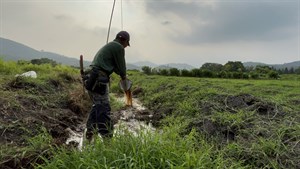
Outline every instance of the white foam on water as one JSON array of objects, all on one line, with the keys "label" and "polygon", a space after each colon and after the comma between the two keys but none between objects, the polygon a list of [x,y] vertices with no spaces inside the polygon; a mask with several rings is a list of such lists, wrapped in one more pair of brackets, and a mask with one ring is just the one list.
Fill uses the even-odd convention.
[{"label": "white foam on water", "polygon": [[[137,99],[133,98],[133,107],[129,107],[125,110],[120,110],[121,116],[119,120],[114,126],[114,135],[119,134],[124,134],[127,132],[129,132],[136,136],[141,132],[150,133],[155,131],[155,129],[152,125],[151,123],[146,123],[146,122],[135,119],[135,114],[136,112],[140,112],[147,109],[141,104],[141,102]],[[67,146],[73,142],[77,143],[79,145],[77,146],[79,150],[82,150],[84,143],[84,137],[86,130],[82,133],[83,132],[76,132],[72,130],[69,128],[65,129],[69,132],[69,137],[66,142]],[[125,103],[125,98],[119,98],[115,97],[118,102]],[[149,114],[149,118],[153,117]],[[99,137],[101,137],[100,134]]]}]

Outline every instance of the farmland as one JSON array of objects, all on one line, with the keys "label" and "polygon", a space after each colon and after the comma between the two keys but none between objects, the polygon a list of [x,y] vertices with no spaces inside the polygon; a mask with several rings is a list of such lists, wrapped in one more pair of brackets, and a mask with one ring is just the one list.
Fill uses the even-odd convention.
[{"label": "farmland", "polygon": [[[5,168],[134,168],[300,168],[299,158],[300,154],[300,75],[281,75],[280,79],[265,80],[261,79],[235,79],[179,77],[148,75],[135,71],[128,71],[128,78],[133,81],[132,91],[134,96],[139,99],[152,115],[152,119],[146,119],[146,123],[151,123],[158,129],[153,133],[141,133],[135,136],[130,133],[117,135],[110,140],[102,141],[97,139],[92,145],[86,145],[82,151],[64,144],[67,136],[65,129],[69,127],[74,128],[84,122],[91,105],[88,97],[82,90],[82,86],[78,69],[65,66],[61,66],[22,64],[1,61],[1,99],[1,126],[0,130],[1,138],[0,167]],[[117,85],[119,78],[113,74],[111,88],[111,98],[114,117],[124,108],[114,99],[115,95],[123,96]],[[33,70],[37,72],[38,78],[34,79],[26,78],[16,78],[15,74]]]}]

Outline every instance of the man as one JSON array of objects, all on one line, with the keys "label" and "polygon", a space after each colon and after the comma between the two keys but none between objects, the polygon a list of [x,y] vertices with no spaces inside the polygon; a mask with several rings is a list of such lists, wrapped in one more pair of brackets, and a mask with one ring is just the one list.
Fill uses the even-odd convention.
[{"label": "man", "polygon": [[91,67],[92,69],[90,74],[89,72],[89,79],[85,81],[85,85],[88,91],[90,97],[93,102],[93,105],[87,121],[87,127],[86,138],[90,141],[95,133],[96,135],[95,131],[101,134],[102,137],[112,137],[113,133],[113,125],[110,116],[111,106],[110,108],[109,91],[109,76],[114,72],[119,75],[125,85],[126,77],[125,48],[129,46],[130,36],[128,32],[124,31],[120,31],[116,36],[116,37],[113,41],[108,43],[99,50],[95,56],[92,62]]}]

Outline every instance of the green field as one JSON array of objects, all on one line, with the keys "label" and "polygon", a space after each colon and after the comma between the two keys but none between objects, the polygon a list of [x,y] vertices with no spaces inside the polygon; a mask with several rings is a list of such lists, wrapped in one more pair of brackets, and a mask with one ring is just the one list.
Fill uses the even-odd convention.
[{"label": "green field", "polygon": [[[153,114],[151,121],[158,130],[154,133],[141,133],[136,137],[129,133],[122,135],[117,135],[110,140],[96,140],[94,144],[88,145],[81,151],[61,144],[53,131],[54,126],[42,121],[40,117],[47,114],[48,119],[62,128],[64,126],[56,121],[65,120],[58,117],[62,111],[66,115],[69,125],[74,125],[81,122],[89,111],[90,104],[88,98],[82,94],[82,88],[78,69],[58,65],[54,67],[45,65],[21,65],[0,61],[1,78],[1,122],[0,135],[8,137],[13,133],[20,136],[25,135],[31,137],[10,137],[18,139],[22,138],[23,142],[13,144],[6,139],[1,139],[0,166],[15,166],[15,168],[79,168],[146,168],[251,168],[300,168],[300,75],[283,75],[277,80],[243,80],[208,78],[196,78],[149,75],[134,71],[128,71],[128,78],[134,82],[132,90],[134,94]],[[17,79],[13,75],[29,70],[35,70],[41,76],[36,79]],[[121,94],[117,84],[120,78],[113,74],[111,88],[111,92]],[[112,99],[113,112],[117,112],[121,107]],[[18,118],[14,118],[13,112],[17,113]],[[82,117],[75,120],[74,116]],[[27,120],[30,125],[26,124],[25,115]],[[72,110],[75,106],[78,110]],[[29,114],[33,114],[32,119]]]}]

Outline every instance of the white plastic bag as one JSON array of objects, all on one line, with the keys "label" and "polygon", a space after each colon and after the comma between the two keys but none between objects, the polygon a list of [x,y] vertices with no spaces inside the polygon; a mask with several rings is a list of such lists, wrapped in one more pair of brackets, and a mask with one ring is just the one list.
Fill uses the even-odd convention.
[{"label": "white plastic bag", "polygon": [[37,73],[34,71],[29,71],[27,72],[26,72],[20,75],[18,74],[14,76],[16,77],[21,76],[26,77],[37,78]]}]

